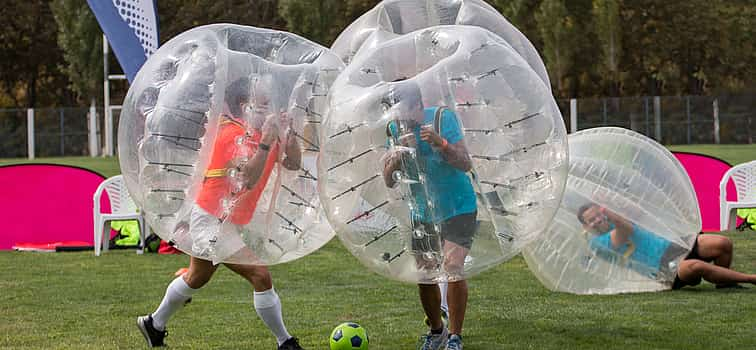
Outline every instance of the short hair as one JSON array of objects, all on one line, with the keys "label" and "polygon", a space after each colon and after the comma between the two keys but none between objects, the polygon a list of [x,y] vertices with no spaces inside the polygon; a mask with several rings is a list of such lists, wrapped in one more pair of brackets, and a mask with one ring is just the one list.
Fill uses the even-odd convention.
[{"label": "short hair", "polygon": [[583,216],[584,212],[593,207],[599,206],[595,203],[587,203],[582,206],[578,209],[577,216],[578,220],[583,224],[587,224],[586,223],[583,218]]},{"label": "short hair", "polygon": [[394,108],[395,106],[399,106],[398,113],[402,115],[416,111],[422,111],[423,109],[421,88],[414,80],[401,80],[390,84],[387,94],[380,102],[387,108]]},{"label": "short hair", "polygon": [[242,116],[243,112],[241,108],[241,104],[249,102],[250,94],[250,80],[245,76],[234,81],[225,88],[225,99],[231,114],[238,117]]}]

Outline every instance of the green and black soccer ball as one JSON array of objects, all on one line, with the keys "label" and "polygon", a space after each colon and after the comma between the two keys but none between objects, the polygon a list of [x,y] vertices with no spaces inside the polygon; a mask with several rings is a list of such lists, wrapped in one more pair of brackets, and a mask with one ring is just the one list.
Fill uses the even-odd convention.
[{"label": "green and black soccer ball", "polygon": [[330,350],[367,350],[369,341],[366,330],[358,324],[351,322],[347,322],[339,325],[333,330],[330,336]]}]

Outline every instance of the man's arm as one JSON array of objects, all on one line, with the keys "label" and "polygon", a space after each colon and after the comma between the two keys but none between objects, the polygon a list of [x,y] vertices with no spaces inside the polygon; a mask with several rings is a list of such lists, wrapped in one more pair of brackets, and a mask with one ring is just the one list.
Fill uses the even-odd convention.
[{"label": "man's arm", "polygon": [[612,247],[616,249],[627,243],[633,233],[634,229],[632,223],[631,223],[615,213],[605,208],[602,208],[601,211],[606,216],[608,221],[614,223],[615,227],[611,234]]},{"label": "man's arm", "polygon": [[263,126],[263,134],[258,149],[250,160],[246,164],[242,170],[245,177],[247,189],[255,186],[261,176],[266,164],[273,142],[277,142],[278,128],[276,124],[271,120],[274,118],[269,118]]},{"label": "man's arm", "polygon": [[472,162],[466,147],[461,139],[454,143],[451,143],[439,135],[429,127],[426,126],[421,129],[420,135],[422,140],[431,144],[436,149],[438,149],[444,160],[450,164],[453,167],[465,172],[470,171],[472,167]]}]

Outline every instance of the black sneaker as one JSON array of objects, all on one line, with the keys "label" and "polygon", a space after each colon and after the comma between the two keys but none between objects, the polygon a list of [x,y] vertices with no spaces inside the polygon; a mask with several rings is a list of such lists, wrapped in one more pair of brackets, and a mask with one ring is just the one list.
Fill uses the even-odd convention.
[{"label": "black sneaker", "polygon": [[298,340],[296,337],[295,337],[291,337],[283,343],[278,347],[278,350],[305,350],[299,345]]},{"label": "black sneaker", "polygon": [[167,334],[166,330],[161,331],[154,328],[153,324],[153,320],[151,315],[144,316],[137,317],[137,325],[147,342],[149,347],[160,347],[164,346],[164,339]]}]

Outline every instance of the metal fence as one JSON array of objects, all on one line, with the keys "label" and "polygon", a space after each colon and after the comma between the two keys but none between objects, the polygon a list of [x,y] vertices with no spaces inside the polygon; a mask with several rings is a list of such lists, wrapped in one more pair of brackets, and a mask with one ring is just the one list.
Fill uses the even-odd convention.
[{"label": "metal fence", "polygon": [[[729,96],[688,96],[612,98],[565,100],[559,100],[558,103],[568,129],[573,131],[602,126],[618,126],[634,130],[667,145],[680,144],[711,144],[718,143],[737,144],[752,143],[755,133],[752,129],[756,127],[756,95],[731,95]],[[574,120],[578,121],[576,127],[570,124]],[[572,104],[576,105],[574,109],[570,109]]]},{"label": "metal fence", "polygon": [[[640,97],[557,100],[568,131],[573,131],[602,126],[618,126],[631,129],[646,135],[666,145],[679,144],[712,144],[716,143],[739,144],[753,143],[756,125],[756,95],[730,95],[724,96]],[[93,108],[76,107],[72,108],[49,108],[33,109],[33,119],[29,119],[29,109],[0,109],[0,158],[28,157],[32,153],[37,157],[78,156],[100,156],[105,144],[103,108],[96,109],[96,138],[95,155],[90,150],[88,115]],[[116,109],[113,113],[113,146],[117,148],[117,130],[120,111]],[[33,143],[29,144],[29,135],[33,135]],[[30,129],[29,120],[34,121]]]}]

